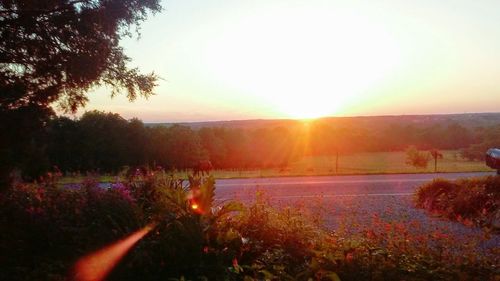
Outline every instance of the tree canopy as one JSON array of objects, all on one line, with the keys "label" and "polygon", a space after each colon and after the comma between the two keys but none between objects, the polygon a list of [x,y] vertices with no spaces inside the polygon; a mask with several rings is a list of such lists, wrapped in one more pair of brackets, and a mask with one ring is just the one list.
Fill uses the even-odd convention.
[{"label": "tree canopy", "polygon": [[134,29],[138,34],[140,24],[150,14],[162,10],[158,0],[0,0],[0,166],[0,185],[5,185],[13,168],[24,168],[19,156],[27,151],[32,155],[36,155],[32,150],[43,149],[32,145],[36,139],[38,131],[47,125],[47,121],[53,114],[53,107],[57,102],[62,110],[74,112],[88,101],[87,92],[94,87],[107,84],[112,90],[111,95],[124,91],[131,101],[139,96],[149,97],[153,92],[157,78],[154,73],[143,74],[136,68],[129,68],[130,58],[126,56],[118,41],[125,36],[132,36]]},{"label": "tree canopy", "polygon": [[125,89],[129,99],[134,100],[138,95],[151,96],[157,78],[153,73],[145,75],[140,73],[137,68],[128,68],[126,63],[130,61],[119,45],[120,38],[131,35],[130,27],[139,25],[150,12],[158,12],[161,8],[158,0],[50,0],[44,1],[22,0],[1,0],[0,5],[0,110],[12,110],[27,106],[49,107],[53,102],[58,101],[63,109],[74,111],[87,102],[86,92],[93,87],[104,84],[111,86],[115,95],[120,89]]}]

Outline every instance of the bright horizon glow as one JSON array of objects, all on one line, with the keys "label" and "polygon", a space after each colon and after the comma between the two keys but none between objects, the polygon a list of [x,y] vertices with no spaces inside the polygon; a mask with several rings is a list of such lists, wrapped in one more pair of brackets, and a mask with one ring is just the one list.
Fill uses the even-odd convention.
[{"label": "bright horizon glow", "polygon": [[363,18],[343,13],[325,13],[318,9],[307,9],[288,10],[276,24],[275,16],[279,11],[268,10],[260,15],[257,23],[250,18],[240,18],[210,41],[203,56],[203,61],[215,78],[223,83],[253,95],[272,105],[285,115],[292,118],[316,118],[337,113],[344,106],[381,80],[395,68],[399,59],[399,52],[396,42],[382,28]]},{"label": "bright horizon glow", "polygon": [[500,10],[500,1],[434,0],[405,1],[391,0],[370,1],[354,0],[312,0],[308,1],[282,0],[233,1],[229,0],[170,0],[163,3],[165,11],[148,19],[142,26],[140,39],[124,39],[121,43],[127,55],[132,58],[132,67],[138,66],[143,72],[153,71],[163,78],[155,90],[156,96],[131,103],[122,95],[110,100],[108,89],[100,88],[89,95],[90,103],[77,114],[94,109],[119,113],[126,118],[138,117],[146,122],[175,122],[250,119],[316,118],[326,116],[349,116],[435,114],[481,112],[498,112],[500,96],[500,28],[500,20],[496,11]]}]

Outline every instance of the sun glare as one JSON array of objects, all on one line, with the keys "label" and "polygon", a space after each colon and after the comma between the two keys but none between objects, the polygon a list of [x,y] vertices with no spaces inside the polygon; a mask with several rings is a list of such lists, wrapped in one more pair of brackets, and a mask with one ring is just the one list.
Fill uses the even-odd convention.
[{"label": "sun glare", "polygon": [[70,280],[81,281],[92,281],[105,280],[106,277],[134,245],[152,230],[156,225],[148,225],[125,238],[86,256],[85,256],[78,260],[75,266],[73,274],[75,275],[70,278]]},{"label": "sun glare", "polygon": [[350,103],[357,102],[368,91],[393,71],[397,65],[399,53],[396,42],[384,29],[365,18],[342,12],[310,10],[309,9],[269,11],[246,18],[241,18],[211,40],[204,49],[204,63],[213,77],[236,91],[253,96],[273,106],[279,113],[295,118],[311,118],[334,114],[345,109]]}]

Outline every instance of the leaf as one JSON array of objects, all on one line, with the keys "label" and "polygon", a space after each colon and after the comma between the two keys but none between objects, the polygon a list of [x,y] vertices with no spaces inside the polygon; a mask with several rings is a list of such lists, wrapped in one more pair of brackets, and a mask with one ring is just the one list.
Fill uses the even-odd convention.
[{"label": "leaf", "polygon": [[215,193],[215,180],[213,176],[209,176],[206,180],[204,180],[200,187],[200,194],[199,203],[201,207],[205,212],[209,210],[211,210],[214,199]]},{"label": "leaf", "polygon": [[341,281],[341,280],[338,275],[334,272],[330,272],[326,274],[323,276],[329,279],[329,280],[336,281]]},{"label": "leaf", "polygon": [[259,272],[263,274],[264,275],[264,279],[267,280],[271,280],[275,277],[272,273],[267,270],[260,270]]},{"label": "leaf", "polygon": [[320,263],[316,258],[312,258],[312,259],[309,266],[313,271],[315,271],[319,269],[320,269]]},{"label": "leaf", "polygon": [[214,215],[221,217],[226,215],[232,212],[241,212],[245,210],[245,208],[243,204],[239,202],[233,201],[232,201],[223,205]]}]

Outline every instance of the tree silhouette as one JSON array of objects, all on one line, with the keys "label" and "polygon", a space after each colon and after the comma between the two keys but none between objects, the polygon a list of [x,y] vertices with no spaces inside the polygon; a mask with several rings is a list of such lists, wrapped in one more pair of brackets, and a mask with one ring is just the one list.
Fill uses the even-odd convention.
[{"label": "tree silhouette", "polygon": [[[130,60],[119,45],[120,39],[124,36],[133,36],[129,26],[138,26],[151,13],[160,11],[159,0],[69,0],[47,1],[12,0],[0,2],[0,121],[0,151],[2,155],[0,166],[0,185],[4,185],[7,176],[14,167],[22,168],[16,159],[18,154],[30,143],[33,136],[31,127],[40,128],[45,126],[47,120],[53,113],[52,107],[57,101],[62,110],[75,111],[87,102],[87,91],[97,86],[106,85],[112,87],[112,96],[125,89],[127,97],[132,100],[141,95],[147,97],[151,95],[157,78],[153,73],[145,75],[140,73],[137,68],[128,68],[127,64]],[[17,123],[16,119],[22,119],[26,122]]]},{"label": "tree silhouette", "polygon": [[413,166],[416,168],[421,168],[423,169],[427,167],[429,159],[429,155],[428,154],[418,150],[415,146],[409,146],[406,150],[406,164]]},{"label": "tree silhouette", "polygon": [[443,158],[443,155],[440,151],[436,149],[433,149],[429,151],[430,154],[434,160],[435,167],[434,172],[437,172],[437,160]]}]

